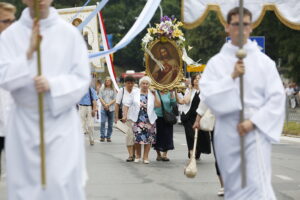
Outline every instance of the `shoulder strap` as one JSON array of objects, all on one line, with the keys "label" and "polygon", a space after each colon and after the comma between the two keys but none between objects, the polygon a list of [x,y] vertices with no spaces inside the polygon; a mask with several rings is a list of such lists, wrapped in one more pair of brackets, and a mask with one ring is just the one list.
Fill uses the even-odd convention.
[{"label": "shoulder strap", "polygon": [[158,94],[161,102],[162,108],[163,113],[164,111],[164,106],[161,96],[160,91],[158,91]]},{"label": "shoulder strap", "polygon": [[124,92],[125,88],[123,86],[122,90],[123,88],[122,96],[121,100],[120,105],[122,105],[123,95],[124,97]]},{"label": "shoulder strap", "polygon": [[89,94],[90,98],[91,106],[93,106],[93,102],[91,89],[89,86]]}]

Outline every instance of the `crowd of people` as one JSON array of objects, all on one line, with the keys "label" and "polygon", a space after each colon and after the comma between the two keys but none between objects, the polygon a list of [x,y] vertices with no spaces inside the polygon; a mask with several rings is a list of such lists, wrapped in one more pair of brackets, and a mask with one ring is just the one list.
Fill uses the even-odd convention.
[{"label": "crowd of people", "polygon": [[[97,80],[94,89],[90,84],[91,80],[87,48],[82,36],[74,27],[61,19],[55,9],[51,7],[52,0],[44,0],[40,5],[41,21],[34,20],[34,7],[33,0],[22,0],[28,6],[23,12],[20,19],[4,32],[4,30],[14,22],[15,7],[6,3],[0,3],[0,85],[1,99],[10,94],[14,100],[1,101],[0,118],[1,122],[0,151],[4,146],[3,133],[8,133],[6,137],[6,155],[8,196],[9,200],[22,199],[74,199],[81,200],[85,199],[84,187],[86,179],[84,133],[89,136],[90,145],[94,145],[94,119],[100,123],[99,142],[112,142],[113,123],[121,123],[127,127],[125,143],[128,151],[127,162],[150,164],[149,153],[152,147],[156,153],[156,162],[170,162],[168,152],[174,149],[173,135],[175,123],[165,113],[173,113],[176,106],[181,105],[181,122],[184,127],[187,145],[187,158],[191,157],[193,151],[196,151],[196,159],[200,159],[202,153],[211,154],[211,137],[216,158],[216,169],[221,185],[219,196],[225,194],[225,199],[276,199],[271,183],[271,142],[278,142],[283,124],[285,99],[284,90],[274,62],[259,50],[255,43],[247,39],[252,31],[251,25],[252,15],[249,10],[244,9],[244,48],[249,52],[245,60],[238,60],[235,55],[238,48],[238,35],[239,9],[235,8],[228,12],[226,30],[232,41],[225,44],[217,55],[211,58],[203,75],[197,74],[193,75],[184,93],[179,93],[175,90],[171,91],[159,91],[151,88],[151,78],[145,76],[139,80],[138,87],[134,87],[135,79],[128,75],[123,86],[117,93],[113,86],[111,78],[107,77],[103,83]],[[38,98],[39,92],[44,94],[45,139],[47,166],[47,189],[40,188],[40,178],[37,174],[40,170],[40,154]],[[210,132],[201,130],[200,121],[204,114],[199,111],[200,104],[204,104],[215,114],[216,120],[215,129]],[[242,136],[245,141],[247,160],[247,187],[241,189],[240,156],[240,148],[239,143]],[[43,43],[41,47],[43,54],[43,75],[36,77],[37,51],[40,38]],[[238,78],[243,75],[246,88],[244,95],[244,106],[240,100]],[[197,148],[193,150],[195,128],[199,129],[200,133],[197,139]],[[246,118],[239,122],[239,115],[243,105]],[[60,47],[54,57],[53,50],[50,46]],[[7,121],[8,112],[4,109],[13,109]],[[289,89],[288,94],[296,94]]]},{"label": "crowd of people", "polygon": [[[165,121],[164,116],[165,112],[173,112],[174,107],[182,106],[179,117],[184,127],[188,149],[187,157],[189,158],[193,149],[194,137],[194,132],[193,125],[197,115],[196,111],[200,102],[199,96],[200,92],[199,84],[200,74],[196,73],[191,78],[191,84],[188,84],[185,92],[179,94],[176,90],[170,91],[161,91],[150,89],[151,79],[147,76],[140,79],[137,87],[135,83],[137,80],[129,75],[124,80],[124,87],[120,88],[118,93],[113,86],[110,77],[107,77],[101,88],[101,81],[97,80],[95,90],[92,86],[85,95],[79,102],[78,107],[82,123],[82,127],[83,133],[88,135],[90,144],[94,146],[94,131],[95,117],[100,123],[100,130],[99,139],[102,143],[103,141],[112,142],[113,121],[116,125],[119,120],[128,127],[128,132],[125,133],[128,152],[127,162],[139,162],[141,158],[141,145],[145,145],[145,150],[143,156],[143,162],[149,164],[148,156],[151,146],[156,151],[157,155],[156,161],[170,161],[167,152],[174,149],[173,136],[173,125]],[[211,154],[210,143],[210,134],[202,130],[199,138],[198,136],[197,144],[196,159],[199,160],[201,153]],[[109,128],[105,128],[107,122]]]}]

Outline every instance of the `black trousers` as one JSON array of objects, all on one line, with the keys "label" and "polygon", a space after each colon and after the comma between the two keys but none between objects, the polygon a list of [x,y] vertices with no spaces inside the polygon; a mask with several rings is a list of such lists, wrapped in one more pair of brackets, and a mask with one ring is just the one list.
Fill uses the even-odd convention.
[{"label": "black trousers", "polygon": [[1,174],[1,156],[2,152],[4,149],[5,137],[0,137],[0,176]]},{"label": "black trousers", "polygon": [[222,176],[220,175],[220,171],[218,165],[215,151],[214,144],[214,131],[212,131],[211,134],[211,139],[213,150],[214,155],[215,159],[215,164],[216,172],[218,176]]}]

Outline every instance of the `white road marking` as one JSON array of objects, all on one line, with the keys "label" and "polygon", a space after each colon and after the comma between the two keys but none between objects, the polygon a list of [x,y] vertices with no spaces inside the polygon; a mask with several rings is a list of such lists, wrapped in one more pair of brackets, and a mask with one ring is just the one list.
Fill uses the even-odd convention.
[{"label": "white road marking", "polygon": [[287,176],[281,175],[274,175],[277,177],[283,180],[288,181],[293,181],[293,179]]},{"label": "white road marking", "polygon": [[187,146],[187,144],[180,144],[183,146]]}]

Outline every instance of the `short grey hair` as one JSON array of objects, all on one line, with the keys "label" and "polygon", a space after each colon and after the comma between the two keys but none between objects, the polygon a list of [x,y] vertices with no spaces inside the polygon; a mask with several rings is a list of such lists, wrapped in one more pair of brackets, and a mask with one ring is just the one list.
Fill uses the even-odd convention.
[{"label": "short grey hair", "polygon": [[143,77],[139,80],[139,84],[140,86],[143,81],[147,81],[149,84],[150,85],[151,84],[151,80],[149,76],[145,76]]}]

